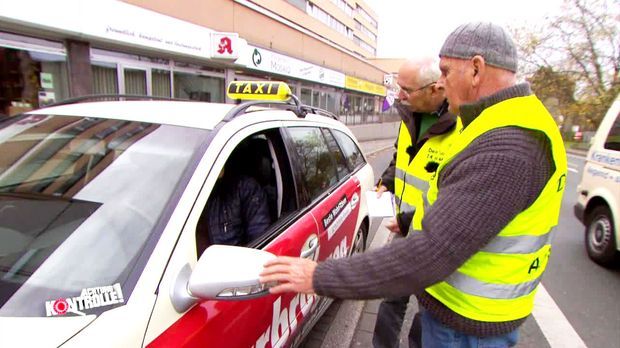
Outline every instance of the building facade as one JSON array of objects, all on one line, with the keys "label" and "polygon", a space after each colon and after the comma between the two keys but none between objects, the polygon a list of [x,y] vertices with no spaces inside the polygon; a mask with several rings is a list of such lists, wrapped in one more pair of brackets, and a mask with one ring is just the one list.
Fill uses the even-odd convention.
[{"label": "building facade", "polygon": [[269,80],[282,80],[288,83],[305,104],[321,107],[340,115],[341,119],[349,124],[384,121],[381,111],[386,93],[383,81],[386,72],[368,61],[376,52],[377,19],[371,9],[361,0],[268,0],[258,1],[236,0],[181,0],[172,2],[164,0],[104,0],[84,2],[79,0],[60,0],[53,2],[0,0],[0,113],[11,115],[72,97],[93,94],[130,94],[180,98],[216,102],[227,102],[224,91],[227,83],[236,79]]}]

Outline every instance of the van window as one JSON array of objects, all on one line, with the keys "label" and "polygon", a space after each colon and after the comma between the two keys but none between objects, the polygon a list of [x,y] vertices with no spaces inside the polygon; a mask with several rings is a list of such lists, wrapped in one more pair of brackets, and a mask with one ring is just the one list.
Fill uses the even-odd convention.
[{"label": "van window", "polygon": [[604,148],[609,150],[620,151],[620,112],[616,118],[614,124],[612,124],[611,128],[607,137],[604,144]]}]

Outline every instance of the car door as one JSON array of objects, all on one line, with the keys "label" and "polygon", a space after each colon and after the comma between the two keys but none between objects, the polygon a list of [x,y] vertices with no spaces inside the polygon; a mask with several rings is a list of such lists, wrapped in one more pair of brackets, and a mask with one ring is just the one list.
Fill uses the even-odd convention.
[{"label": "car door", "polygon": [[179,280],[191,273],[191,265],[195,264],[197,256],[197,237],[200,233],[200,221],[211,190],[228,157],[241,142],[251,137],[258,137],[266,140],[274,160],[272,167],[278,179],[278,194],[286,197],[278,197],[278,217],[261,239],[251,242],[248,246],[267,250],[273,254],[318,259],[319,233],[317,223],[308,208],[299,204],[298,191],[299,184],[295,180],[289,159],[289,154],[281,136],[279,122],[265,122],[233,132],[222,129],[213,141],[196,175],[204,175],[206,179],[202,190],[198,195],[195,205],[158,289],[158,297],[145,340],[148,347],[166,347],[170,346],[191,347],[277,347],[285,345],[298,333],[301,325],[316,304],[315,296],[299,294],[268,295],[255,299],[240,301],[200,301],[188,310],[180,313],[175,310],[170,295],[178,284],[186,284]]}]

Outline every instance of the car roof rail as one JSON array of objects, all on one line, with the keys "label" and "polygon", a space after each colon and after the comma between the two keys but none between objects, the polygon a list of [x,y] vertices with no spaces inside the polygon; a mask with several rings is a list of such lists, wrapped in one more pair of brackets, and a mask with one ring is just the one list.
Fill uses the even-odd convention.
[{"label": "car roof rail", "polygon": [[309,113],[313,113],[318,115],[325,116],[338,120],[338,117],[334,114],[328,111],[319,108],[301,104],[300,100],[295,95],[291,94],[289,96],[289,101],[261,100],[254,100],[241,103],[230,110],[223,119],[222,121],[227,122],[240,115],[247,113],[247,109],[253,106],[265,106],[277,108],[294,112],[298,118],[304,118]]},{"label": "car roof rail", "polygon": [[90,95],[87,95],[70,98],[57,102],[44,106],[47,107],[58,106],[65,105],[74,104],[91,101],[95,101],[100,100],[100,101],[117,100],[148,100],[179,101],[191,101],[193,100],[167,97],[153,96],[138,95],[124,94],[94,94]]}]

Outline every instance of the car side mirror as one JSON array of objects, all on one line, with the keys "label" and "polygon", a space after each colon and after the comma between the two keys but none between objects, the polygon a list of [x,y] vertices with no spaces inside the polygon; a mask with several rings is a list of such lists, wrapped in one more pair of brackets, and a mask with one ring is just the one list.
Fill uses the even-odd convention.
[{"label": "car side mirror", "polygon": [[193,270],[187,265],[180,271],[170,295],[174,307],[179,313],[184,312],[200,299],[205,300],[241,300],[257,298],[268,294],[268,287],[259,282],[259,275],[267,261],[275,258],[275,255],[266,251],[242,247],[222,245],[212,245],[204,251]]}]

